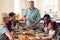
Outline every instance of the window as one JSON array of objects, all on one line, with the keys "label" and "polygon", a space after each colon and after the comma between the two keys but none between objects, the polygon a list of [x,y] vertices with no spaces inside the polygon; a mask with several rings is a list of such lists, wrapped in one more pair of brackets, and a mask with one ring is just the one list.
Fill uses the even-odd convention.
[{"label": "window", "polygon": [[14,11],[15,13],[19,13],[19,0],[14,0]]},{"label": "window", "polygon": [[58,10],[58,0],[45,0],[44,3],[44,9],[43,7],[44,11],[45,14],[51,14],[49,15],[53,18],[59,17],[57,16]]}]

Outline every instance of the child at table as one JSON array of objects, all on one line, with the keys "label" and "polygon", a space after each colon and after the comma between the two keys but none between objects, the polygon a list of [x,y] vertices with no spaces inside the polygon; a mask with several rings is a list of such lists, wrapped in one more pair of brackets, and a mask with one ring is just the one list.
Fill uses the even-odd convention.
[{"label": "child at table", "polygon": [[21,26],[20,28],[19,21],[17,19],[16,21],[14,21],[13,27],[14,25],[13,29],[15,30],[18,30],[22,28]]},{"label": "child at table", "polygon": [[51,37],[54,37],[57,29],[57,24],[54,20],[54,22],[50,22],[48,25],[49,33],[47,34]]}]

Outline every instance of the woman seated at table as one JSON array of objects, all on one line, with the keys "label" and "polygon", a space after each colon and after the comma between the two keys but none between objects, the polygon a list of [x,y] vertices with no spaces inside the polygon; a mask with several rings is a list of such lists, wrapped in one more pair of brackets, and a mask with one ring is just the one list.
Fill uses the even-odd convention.
[{"label": "woman seated at table", "polygon": [[54,22],[50,22],[48,25],[49,33],[47,34],[51,37],[54,37],[57,30],[57,24],[54,20]]},{"label": "woman seated at table", "polygon": [[51,19],[49,14],[45,14],[43,18],[44,24],[43,23],[44,28],[43,26],[43,32],[48,33],[48,25],[50,21],[51,23]]},{"label": "woman seated at table", "polygon": [[0,40],[6,40],[6,39],[8,36],[9,40],[13,40],[13,38],[11,34],[7,28],[6,26],[3,18],[4,18],[2,14],[0,12]]}]

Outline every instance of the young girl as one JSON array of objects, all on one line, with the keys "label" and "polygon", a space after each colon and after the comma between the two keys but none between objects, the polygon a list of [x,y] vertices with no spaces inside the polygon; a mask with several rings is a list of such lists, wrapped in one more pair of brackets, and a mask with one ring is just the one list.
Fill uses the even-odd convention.
[{"label": "young girl", "polygon": [[51,37],[54,37],[55,33],[57,29],[57,25],[56,22],[50,22],[48,26],[49,31],[48,35]]}]

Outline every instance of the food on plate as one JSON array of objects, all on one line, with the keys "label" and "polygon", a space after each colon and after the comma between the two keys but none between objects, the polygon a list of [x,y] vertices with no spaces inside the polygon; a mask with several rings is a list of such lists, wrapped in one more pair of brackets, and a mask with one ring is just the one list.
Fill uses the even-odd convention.
[{"label": "food on plate", "polygon": [[20,18],[19,21],[26,21],[26,20],[25,16],[24,18]]},{"label": "food on plate", "polygon": [[27,26],[23,27],[23,30],[29,30],[29,28],[30,27]]},{"label": "food on plate", "polygon": [[43,37],[47,37],[48,35],[47,34],[43,34]]},{"label": "food on plate", "polygon": [[28,38],[31,40],[37,40],[37,38],[33,36],[33,37]]},{"label": "food on plate", "polygon": [[28,36],[27,35],[23,35],[18,39],[21,40],[29,40]]},{"label": "food on plate", "polygon": [[50,37],[42,37],[42,40],[52,40],[52,38]]}]

